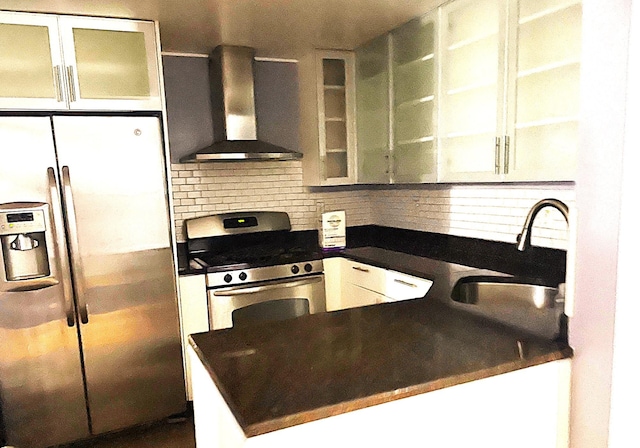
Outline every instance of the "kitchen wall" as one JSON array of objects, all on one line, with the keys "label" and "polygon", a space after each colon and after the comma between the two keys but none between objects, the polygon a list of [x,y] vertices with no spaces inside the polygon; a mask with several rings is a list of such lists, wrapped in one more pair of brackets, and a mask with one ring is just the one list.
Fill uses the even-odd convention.
[{"label": "kitchen wall", "polygon": [[[286,211],[291,215],[293,230],[314,229],[317,225],[319,211],[342,210],[347,211],[347,225],[374,224],[514,243],[529,208],[540,198],[553,197],[563,200],[572,208],[575,200],[573,184],[361,186],[324,188],[303,186],[301,162],[178,163],[179,157],[208,144],[212,138],[210,123],[207,58],[164,56],[164,64],[170,146],[172,157],[171,167],[175,217],[178,241],[185,241],[183,226],[184,219],[216,213],[253,209]],[[293,149],[298,149],[297,128],[297,73],[295,63],[265,61],[256,63],[256,104],[259,138]],[[533,244],[566,249],[567,237],[566,224],[558,211],[548,208],[539,215],[534,228]]]},{"label": "kitchen wall", "polygon": [[[515,243],[516,237],[521,231],[527,214],[531,206],[541,199],[549,197],[558,198],[572,208],[575,201],[573,185],[548,185],[515,186],[509,185],[438,185],[399,187],[387,187],[374,190],[371,195],[371,206],[375,224],[498,241]],[[568,229],[566,223],[560,212],[552,208],[545,208],[536,218],[531,242],[535,245],[563,249],[567,248]]]},{"label": "kitchen wall", "polygon": [[264,210],[285,211],[289,213],[294,230],[316,229],[318,213],[324,205],[326,211],[338,209],[347,211],[347,225],[364,225],[373,223],[369,196],[370,192],[364,190],[348,189],[340,191],[320,189],[310,189],[302,186],[302,167],[299,161],[282,162],[193,163],[185,164],[172,164],[172,178],[175,215],[178,241],[184,241],[183,219],[223,212],[249,210]]},{"label": "kitchen wall", "polygon": [[[513,242],[520,231],[528,210],[538,200],[545,197],[559,198],[572,207],[574,203],[573,186],[553,185],[529,187],[501,186],[452,186],[372,187],[312,188],[303,186],[301,162],[297,161],[284,162],[257,162],[172,164],[173,198],[178,240],[184,242],[183,220],[215,213],[246,210],[279,210],[289,212],[294,230],[313,229],[317,227],[318,210],[345,210],[349,226],[374,224],[507,242]],[[561,215],[555,209],[547,208],[538,216],[532,242],[537,245],[566,249],[566,225]]]}]

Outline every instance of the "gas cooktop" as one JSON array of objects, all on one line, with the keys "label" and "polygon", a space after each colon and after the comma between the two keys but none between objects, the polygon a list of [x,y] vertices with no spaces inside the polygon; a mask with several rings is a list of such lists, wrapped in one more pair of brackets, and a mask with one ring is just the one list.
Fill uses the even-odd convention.
[{"label": "gas cooktop", "polygon": [[317,248],[299,246],[289,247],[273,247],[271,244],[251,247],[239,248],[236,250],[229,250],[223,253],[218,253],[209,251],[196,254],[192,254],[192,258],[204,268],[210,271],[236,269],[241,269],[302,262],[321,259],[323,257]]},{"label": "gas cooktop", "polygon": [[219,275],[208,275],[208,283],[230,284],[238,280],[242,282],[265,280],[318,273],[323,271],[321,251],[318,246],[316,231],[306,231],[292,232],[288,215],[282,212],[237,212],[192,219],[186,222],[188,239],[187,244],[189,261],[192,268],[205,269],[208,274],[223,273]]}]

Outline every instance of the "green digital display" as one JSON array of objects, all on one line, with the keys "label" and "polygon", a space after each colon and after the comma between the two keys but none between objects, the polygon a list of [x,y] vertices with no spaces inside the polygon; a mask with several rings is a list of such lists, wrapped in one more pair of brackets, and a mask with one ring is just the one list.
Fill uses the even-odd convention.
[{"label": "green digital display", "polygon": [[232,229],[250,227],[254,227],[258,225],[257,218],[253,216],[247,216],[243,217],[239,217],[229,218],[224,220],[224,229]]}]

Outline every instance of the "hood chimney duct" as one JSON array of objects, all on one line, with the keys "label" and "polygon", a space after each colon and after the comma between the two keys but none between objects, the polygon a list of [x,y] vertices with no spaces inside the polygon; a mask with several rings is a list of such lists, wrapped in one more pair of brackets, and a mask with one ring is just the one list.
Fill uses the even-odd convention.
[{"label": "hood chimney duct", "polygon": [[182,158],[180,162],[201,162],[255,160],[294,160],[302,157],[301,153],[262,141],[257,139],[257,126],[254,87],[254,49],[247,47],[222,45],[215,48],[209,60],[210,68],[211,99],[214,142],[211,146],[197,151]]}]

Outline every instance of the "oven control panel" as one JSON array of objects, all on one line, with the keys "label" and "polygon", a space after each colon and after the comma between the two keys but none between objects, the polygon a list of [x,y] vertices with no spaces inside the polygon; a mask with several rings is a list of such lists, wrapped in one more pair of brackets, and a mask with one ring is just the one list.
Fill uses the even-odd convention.
[{"label": "oven control panel", "polygon": [[291,267],[291,271],[293,274],[304,273],[310,273],[315,272],[312,263],[306,262],[308,263],[296,264],[292,265]]},{"label": "oven control panel", "polygon": [[208,288],[212,288],[255,282],[289,278],[312,274],[323,273],[323,264],[322,260],[313,260],[306,262],[244,269],[240,270],[236,269],[227,271],[208,273],[206,276]]}]

